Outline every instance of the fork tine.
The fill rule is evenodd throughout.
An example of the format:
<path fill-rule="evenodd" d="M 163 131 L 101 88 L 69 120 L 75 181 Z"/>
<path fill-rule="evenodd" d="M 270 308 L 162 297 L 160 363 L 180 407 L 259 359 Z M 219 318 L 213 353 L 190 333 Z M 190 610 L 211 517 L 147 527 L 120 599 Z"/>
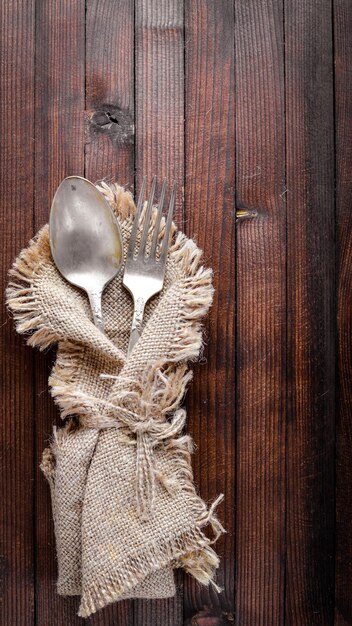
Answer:
<path fill-rule="evenodd" d="M 152 182 L 151 190 L 149 195 L 147 207 L 144 220 L 144 224 L 139 250 L 138 256 L 143 257 L 145 253 L 145 248 L 148 235 L 149 226 L 150 224 L 150 220 L 152 209 L 155 190 L 156 184 L 156 176 L 154 176 Z"/>
<path fill-rule="evenodd" d="M 136 239 L 137 232 L 144 199 L 146 182 L 147 177 L 143 176 L 142 184 L 138 200 L 135 217 L 131 233 L 128 251 L 128 256 L 133 257 Z"/>
<path fill-rule="evenodd" d="M 158 206 L 158 211 L 155 223 L 152 241 L 149 258 L 155 259 L 157 244 L 160 227 L 160 223 L 161 221 L 164 201 L 165 197 L 166 187 L 167 182 L 165 178 L 162 186 L 161 194 Z"/>
<path fill-rule="evenodd" d="M 174 181 L 171 194 L 168 212 L 165 226 L 165 230 L 160 256 L 160 262 L 164 263 L 166 258 L 169 244 L 169 236 L 171 228 L 174 208 L 175 203 L 176 189 L 176 181 Z"/>

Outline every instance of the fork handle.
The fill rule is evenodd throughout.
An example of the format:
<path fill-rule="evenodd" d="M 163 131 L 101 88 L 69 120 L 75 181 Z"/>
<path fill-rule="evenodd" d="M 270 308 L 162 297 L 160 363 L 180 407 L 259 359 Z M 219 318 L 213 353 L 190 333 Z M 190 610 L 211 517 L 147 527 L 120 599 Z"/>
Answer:
<path fill-rule="evenodd" d="M 138 297 L 134 302 L 134 310 L 130 338 L 127 355 L 128 356 L 130 355 L 135 345 L 139 339 L 142 331 L 142 324 L 145 306 L 146 302 L 142 297 Z"/>

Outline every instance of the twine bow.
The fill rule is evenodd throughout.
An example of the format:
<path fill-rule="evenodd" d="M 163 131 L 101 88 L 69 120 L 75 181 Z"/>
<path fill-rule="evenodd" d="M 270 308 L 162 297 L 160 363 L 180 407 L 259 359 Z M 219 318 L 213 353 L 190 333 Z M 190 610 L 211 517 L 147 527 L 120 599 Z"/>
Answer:
<path fill-rule="evenodd" d="M 163 422 L 158 421 L 152 418 L 146 420 L 138 421 L 133 424 L 130 423 L 126 413 L 122 413 L 118 416 L 124 424 L 129 426 L 131 432 L 136 433 L 136 497 L 137 511 L 141 518 L 147 519 L 153 510 L 155 498 L 156 478 L 170 491 L 172 491 L 173 485 L 172 477 L 166 477 L 156 469 L 155 461 L 154 448 L 167 439 L 171 439 L 180 433 L 184 426 L 186 418 L 186 412 L 180 409 L 175 412 L 171 421 Z"/>
<path fill-rule="evenodd" d="M 167 439 L 171 440 L 180 434 L 185 424 L 186 416 L 185 410 L 177 408 L 185 392 L 186 387 L 193 374 L 184 367 L 163 372 L 159 367 L 152 368 L 141 383 L 130 381 L 130 389 L 118 391 L 109 405 L 113 415 L 113 422 L 103 419 L 102 426 L 116 425 L 116 420 L 126 426 L 130 432 L 136 435 L 136 502 L 138 515 L 143 519 L 148 519 L 153 510 L 155 499 L 156 479 L 170 492 L 178 485 L 175 477 L 166 476 L 156 467 L 154 449 Z M 173 413 L 172 418 L 167 417 Z"/>

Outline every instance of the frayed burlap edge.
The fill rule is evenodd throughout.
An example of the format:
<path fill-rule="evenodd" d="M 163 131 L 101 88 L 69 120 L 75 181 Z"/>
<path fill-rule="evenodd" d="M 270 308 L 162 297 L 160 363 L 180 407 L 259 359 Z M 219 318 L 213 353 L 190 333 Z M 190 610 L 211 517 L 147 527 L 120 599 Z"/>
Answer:
<path fill-rule="evenodd" d="M 49 321 L 45 316 L 40 301 L 37 296 L 35 285 L 36 280 L 39 276 L 45 264 L 51 256 L 48 232 L 48 225 L 45 225 L 29 243 L 29 246 L 20 253 L 9 272 L 10 281 L 5 293 L 6 303 L 14 318 L 17 332 L 27 336 L 27 344 L 33 347 L 38 347 L 41 351 L 47 348 L 52 344 L 58 342 L 62 337 L 52 328 Z"/>
<path fill-rule="evenodd" d="M 214 551 L 210 546 L 210 542 L 205 536 L 200 527 L 196 527 L 178 536 L 173 536 L 157 544 L 152 544 L 129 562 L 123 563 L 123 571 L 116 574 L 111 572 L 109 581 L 105 576 L 101 581 L 97 581 L 93 588 L 83 593 L 78 613 L 79 617 L 87 617 L 106 605 L 119 600 L 126 590 L 131 589 L 141 582 L 152 572 L 165 567 L 171 564 L 175 567 L 183 567 L 181 560 L 186 552 L 189 562 L 193 559 L 197 561 L 198 557 L 195 545 L 202 554 L 201 562 L 206 564 L 202 574 L 206 577 L 206 570 L 215 569 L 219 566 L 219 559 Z M 185 570 L 194 575 L 186 566 Z"/>

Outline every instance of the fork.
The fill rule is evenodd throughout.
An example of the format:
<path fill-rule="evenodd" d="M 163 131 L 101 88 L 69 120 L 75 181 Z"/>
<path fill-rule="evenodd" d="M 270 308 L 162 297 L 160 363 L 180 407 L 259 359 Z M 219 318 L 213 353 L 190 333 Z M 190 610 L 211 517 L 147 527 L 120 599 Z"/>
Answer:
<path fill-rule="evenodd" d="M 138 201 L 136 214 L 131 233 L 123 279 L 123 284 L 131 294 L 134 302 L 134 310 L 130 338 L 127 355 L 130 355 L 141 334 L 144 311 L 146 303 L 155 295 L 160 292 L 163 286 L 170 233 L 176 194 L 176 181 L 172 186 L 162 243 L 160 243 L 160 253 L 157 258 L 158 239 L 167 183 L 165 179 L 163 183 L 149 251 L 147 249 L 148 234 L 156 184 L 156 177 L 153 178 L 144 219 L 144 223 L 139 245 L 137 241 L 137 234 L 144 201 L 146 178 L 144 175 Z"/>

